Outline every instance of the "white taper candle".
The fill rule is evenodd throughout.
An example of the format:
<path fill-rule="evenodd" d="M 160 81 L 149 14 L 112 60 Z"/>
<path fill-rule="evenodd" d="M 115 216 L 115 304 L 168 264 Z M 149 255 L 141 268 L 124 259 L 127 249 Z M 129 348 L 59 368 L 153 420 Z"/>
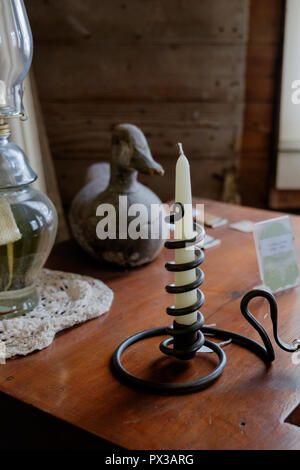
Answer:
<path fill-rule="evenodd" d="M 188 160 L 183 152 L 182 146 L 179 142 L 180 155 L 176 167 L 176 193 L 175 197 L 176 201 L 184 205 L 184 218 L 175 223 L 175 240 L 185 240 L 190 239 L 194 236 L 193 225 L 192 200 L 190 170 L 190 166 Z M 194 304 L 197 300 L 197 289 L 191 290 L 193 291 L 175 295 L 175 308 L 181 308 Z M 176 264 L 180 264 L 190 262 L 195 259 L 195 248 L 190 246 L 185 248 L 175 250 L 175 260 Z M 184 272 L 175 273 L 175 285 L 179 286 L 188 284 L 196 280 L 196 270 L 192 269 Z M 189 325 L 197 322 L 197 312 L 183 316 L 176 317 L 176 322 L 183 325 Z"/>

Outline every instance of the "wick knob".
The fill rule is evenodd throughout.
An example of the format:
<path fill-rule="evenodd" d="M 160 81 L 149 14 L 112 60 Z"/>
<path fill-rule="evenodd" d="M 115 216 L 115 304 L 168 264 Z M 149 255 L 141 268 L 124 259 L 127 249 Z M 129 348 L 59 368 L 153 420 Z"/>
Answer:
<path fill-rule="evenodd" d="M 178 143 L 179 150 L 181 155 L 184 155 L 182 143 Z"/>

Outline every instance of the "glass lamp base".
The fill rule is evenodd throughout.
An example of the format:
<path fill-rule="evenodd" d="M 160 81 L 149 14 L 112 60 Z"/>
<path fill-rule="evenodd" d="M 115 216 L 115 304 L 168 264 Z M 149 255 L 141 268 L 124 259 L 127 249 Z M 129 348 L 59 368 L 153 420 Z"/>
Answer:
<path fill-rule="evenodd" d="M 39 303 L 39 295 L 35 287 L 29 287 L 24 289 L 12 291 L 4 292 L 0 293 L 0 321 L 5 319 L 9 319 L 17 317 L 25 314 L 33 310 Z"/>

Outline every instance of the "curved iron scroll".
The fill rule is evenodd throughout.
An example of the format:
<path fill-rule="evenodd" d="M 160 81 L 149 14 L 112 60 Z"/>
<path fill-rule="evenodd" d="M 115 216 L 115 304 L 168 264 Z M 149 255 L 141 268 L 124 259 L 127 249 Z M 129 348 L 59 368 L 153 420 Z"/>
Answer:
<path fill-rule="evenodd" d="M 275 359 L 275 355 L 273 347 L 269 336 L 264 328 L 258 320 L 254 316 L 249 309 L 248 306 L 251 300 L 255 298 L 261 297 L 265 298 L 268 302 L 270 307 L 270 315 L 272 323 L 273 328 L 273 332 L 274 338 L 278 346 L 285 351 L 290 352 L 297 352 L 300 348 L 300 340 L 298 339 L 294 340 L 291 345 L 284 342 L 279 338 L 278 333 L 278 311 L 277 302 L 273 294 L 267 291 L 259 289 L 255 289 L 255 290 L 248 292 L 243 298 L 241 302 L 241 312 L 244 317 L 255 329 L 259 334 L 265 346 L 267 358 L 268 361 L 271 362 Z"/>

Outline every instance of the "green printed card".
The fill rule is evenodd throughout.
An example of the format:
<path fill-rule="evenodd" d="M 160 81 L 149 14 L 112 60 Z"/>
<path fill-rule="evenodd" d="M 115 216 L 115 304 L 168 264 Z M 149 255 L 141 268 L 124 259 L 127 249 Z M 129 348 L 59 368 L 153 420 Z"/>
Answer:
<path fill-rule="evenodd" d="M 261 278 L 265 287 L 274 292 L 276 292 L 293 287 L 299 284 L 299 271 L 294 244 L 294 239 L 289 215 L 276 218 L 254 224 L 254 236 Z"/>

